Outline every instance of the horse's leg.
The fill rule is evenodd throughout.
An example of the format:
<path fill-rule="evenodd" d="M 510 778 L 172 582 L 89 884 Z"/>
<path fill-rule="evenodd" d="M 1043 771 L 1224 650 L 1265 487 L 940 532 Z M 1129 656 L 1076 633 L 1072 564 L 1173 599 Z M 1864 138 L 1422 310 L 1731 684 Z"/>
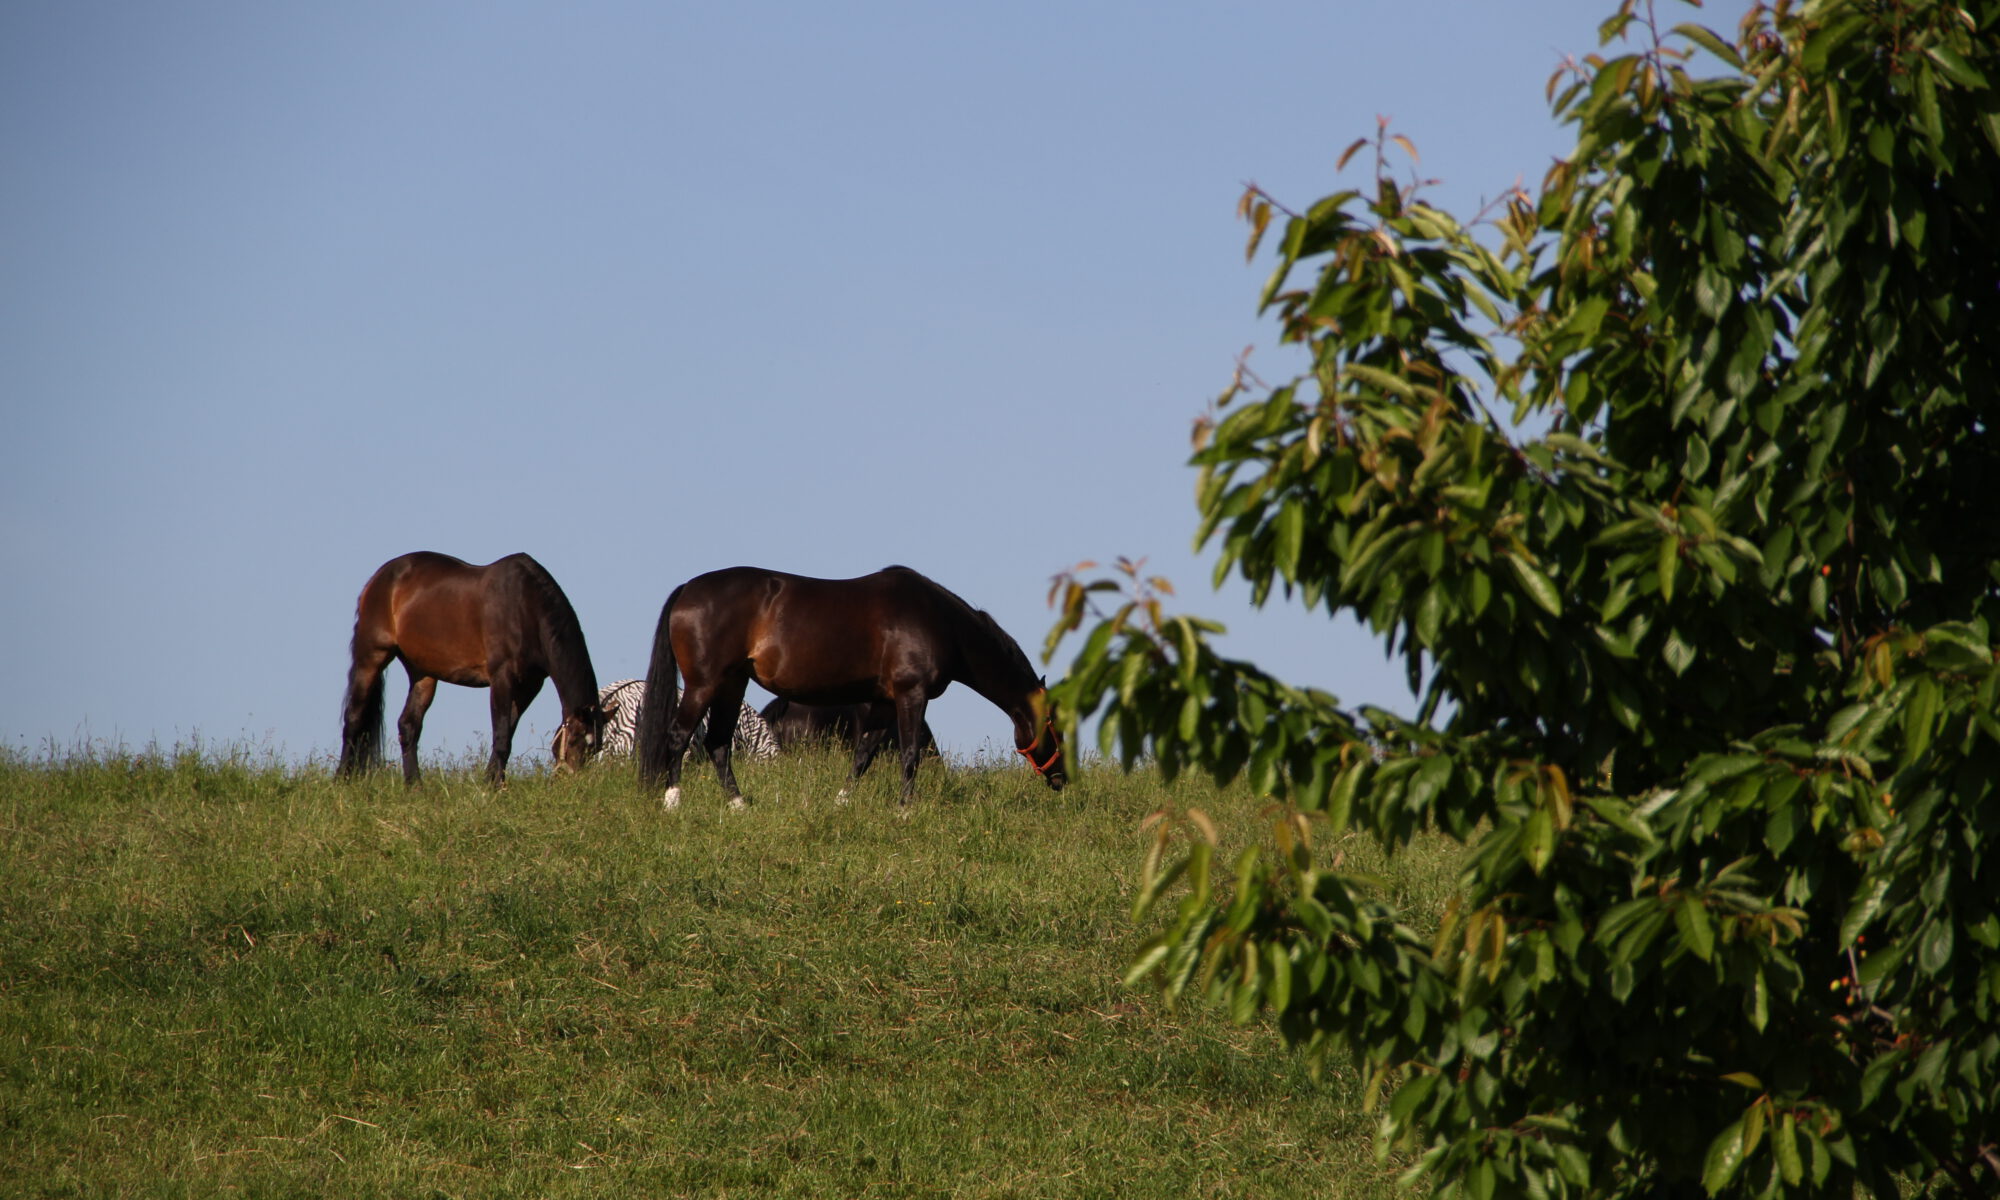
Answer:
<path fill-rule="evenodd" d="M 706 736 L 704 744 L 726 794 L 730 797 L 728 804 L 733 810 L 747 807 L 748 803 L 734 779 L 731 763 L 735 731 L 740 717 L 743 698 L 747 685 L 747 676 L 733 675 L 725 678 L 709 704 Z"/>
<path fill-rule="evenodd" d="M 916 771 L 922 754 L 922 732 L 924 728 L 927 700 L 923 690 L 912 689 L 899 694 L 896 701 L 896 727 L 902 753 L 902 792 L 901 803 L 906 806 L 914 800 Z"/>
<path fill-rule="evenodd" d="M 419 676 L 412 672 L 410 692 L 397 725 L 406 784 L 413 785 L 418 781 L 419 774 L 417 750 L 425 713 L 433 701 L 438 682 L 434 676 Z"/>
<path fill-rule="evenodd" d="M 869 707 L 864 705 L 856 708 L 856 718 L 853 724 L 853 751 L 850 775 L 846 785 L 842 787 L 836 798 L 838 803 L 845 803 L 849 797 L 850 791 L 872 763 L 889 732 L 887 728 L 870 729 L 866 716 Z"/>
<path fill-rule="evenodd" d="M 681 801 L 680 780 L 688 747 L 696 728 L 700 723 L 712 689 L 697 686 L 689 679 L 680 694 L 680 699 L 667 732 L 667 787 L 662 799 L 662 807 L 668 809 L 677 808 Z"/>
<path fill-rule="evenodd" d="M 543 681 L 541 676 L 520 676 L 504 670 L 492 670 L 490 674 L 490 709 L 492 725 L 492 747 L 486 774 L 489 786 L 498 787 L 505 783 L 505 770 L 511 755 L 511 743 L 521 715 L 539 692 Z"/>

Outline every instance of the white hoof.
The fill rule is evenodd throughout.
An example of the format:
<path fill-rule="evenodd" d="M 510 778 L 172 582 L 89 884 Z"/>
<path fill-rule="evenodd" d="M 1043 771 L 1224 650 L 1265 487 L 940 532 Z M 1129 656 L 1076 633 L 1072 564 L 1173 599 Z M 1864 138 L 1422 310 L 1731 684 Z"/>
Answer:
<path fill-rule="evenodd" d="M 744 796 L 738 795 L 729 799 L 727 807 L 733 811 L 741 811 L 746 810 L 750 805 L 748 800 Z"/>
<path fill-rule="evenodd" d="M 850 795 L 848 789 L 842 787 L 834 799 L 835 805 L 847 805 L 850 801 Z"/>
<path fill-rule="evenodd" d="M 667 788 L 662 800 L 662 808 L 670 811 L 678 808 L 681 802 L 681 789 L 677 786 Z"/>

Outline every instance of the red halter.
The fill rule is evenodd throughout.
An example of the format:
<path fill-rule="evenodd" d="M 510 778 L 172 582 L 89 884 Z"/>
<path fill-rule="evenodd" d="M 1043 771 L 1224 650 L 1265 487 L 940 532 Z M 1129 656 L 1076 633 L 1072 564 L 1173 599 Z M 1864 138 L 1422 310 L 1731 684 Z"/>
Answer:
<path fill-rule="evenodd" d="M 1054 744 L 1053 748 L 1046 762 L 1035 762 L 1034 751 L 1042 739 L 1039 735 L 1026 747 L 1017 747 L 1017 752 L 1027 758 L 1031 766 L 1038 775 L 1045 775 L 1061 755 L 1062 748 L 1059 736 L 1054 729 L 1052 716 L 1045 720 L 1044 731 L 1050 734 Z"/>

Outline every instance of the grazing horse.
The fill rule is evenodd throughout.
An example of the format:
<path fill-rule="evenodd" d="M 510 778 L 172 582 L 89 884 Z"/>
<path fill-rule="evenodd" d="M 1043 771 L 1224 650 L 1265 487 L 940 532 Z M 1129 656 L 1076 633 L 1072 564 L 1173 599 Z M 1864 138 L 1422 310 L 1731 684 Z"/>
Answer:
<path fill-rule="evenodd" d="M 565 751 L 575 768 L 598 746 L 605 720 L 585 640 L 572 606 L 550 574 L 528 554 L 515 554 L 481 567 L 434 552 L 416 552 L 389 561 L 376 571 L 359 594 L 344 712 L 340 775 L 348 776 L 382 762 L 385 669 L 392 660 L 401 660 L 410 678 L 410 692 L 397 726 L 406 784 L 418 780 L 417 748 L 423 721 L 439 681 L 491 690 L 492 746 L 486 776 L 495 786 L 503 782 L 516 725 L 547 679 L 552 679 L 562 703 Z"/>
<path fill-rule="evenodd" d="M 697 723 L 707 714 L 706 748 L 734 808 L 745 803 L 730 769 L 731 727 L 751 679 L 778 697 L 817 705 L 887 704 L 893 711 L 902 752 L 904 805 L 913 799 L 926 705 L 955 681 L 964 683 L 1012 718 L 1015 746 L 1054 789 L 1066 783 L 1063 749 L 1045 687 L 1019 646 L 990 616 L 912 569 L 896 566 L 851 580 L 823 580 L 750 567 L 729 568 L 695 577 L 674 590 L 661 609 L 647 680 L 648 698 L 641 715 L 638 753 L 642 786 L 666 784 L 663 806 L 677 807 L 682 756 Z M 685 690 L 675 703 L 675 667 L 685 679 Z M 857 755 L 855 778 L 868 765 Z"/>
<path fill-rule="evenodd" d="M 805 704 L 780 697 L 769 702 L 760 715 L 781 750 L 815 744 L 836 744 L 846 746 L 857 755 L 856 778 L 883 747 L 901 748 L 893 704 L 885 703 L 828 706 Z M 937 755 L 936 741 L 927 721 L 920 731 L 920 752 L 926 755 Z"/>

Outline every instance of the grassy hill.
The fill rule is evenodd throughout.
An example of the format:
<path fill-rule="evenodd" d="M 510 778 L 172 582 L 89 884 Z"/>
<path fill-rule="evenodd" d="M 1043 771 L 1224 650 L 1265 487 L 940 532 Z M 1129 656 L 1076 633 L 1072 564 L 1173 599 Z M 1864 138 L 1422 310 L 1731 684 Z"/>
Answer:
<path fill-rule="evenodd" d="M 304 769 L 214 750 L 0 762 L 0 1194 L 27 1196 L 1251 1196 L 1375 1197 L 1392 1193 L 1343 1063 L 1317 1082 L 1267 1027 L 1237 1028 L 1209 1009 L 1172 1010 L 1118 980 L 1142 931 L 1127 916 L 1145 814 L 1162 804 L 1204 806 L 1237 846 L 1262 834 L 1251 799 L 1098 768 L 1055 795 L 1018 765 L 926 766 L 920 805 L 898 820 L 891 770 L 873 771 L 849 806 L 832 804 L 845 764 L 827 755 L 738 768 L 755 808 L 729 813 L 707 767 L 690 772 L 689 804 L 665 814 L 616 761 L 567 778 L 522 774 L 494 793 L 470 769 L 435 771 L 414 791 L 388 771 L 353 786 Z M 1385 883 L 1424 913 L 1442 905 L 1456 856 L 1439 844 Z M 1355 841 L 1323 853 L 1366 854 Z"/>

